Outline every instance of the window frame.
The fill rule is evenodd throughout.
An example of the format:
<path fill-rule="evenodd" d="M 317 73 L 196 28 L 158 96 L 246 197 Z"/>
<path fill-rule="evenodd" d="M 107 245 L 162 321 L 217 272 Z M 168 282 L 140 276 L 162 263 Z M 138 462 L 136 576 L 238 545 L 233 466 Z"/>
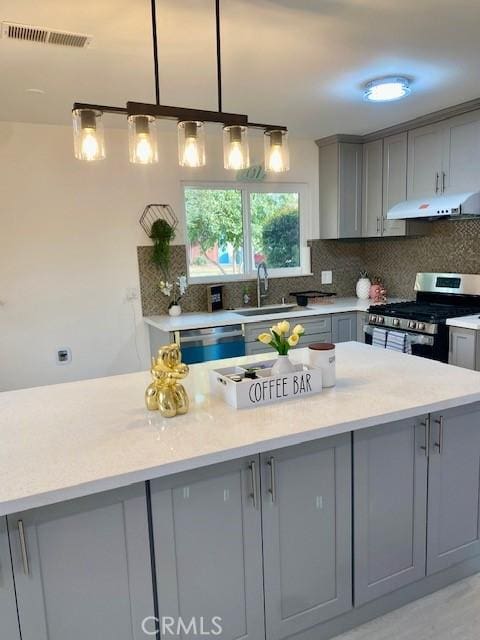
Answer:
<path fill-rule="evenodd" d="M 256 183 L 228 181 L 215 182 L 209 181 L 182 181 L 181 185 L 182 189 L 183 212 L 185 244 L 188 248 L 188 238 L 187 219 L 185 201 L 185 188 L 226 190 L 231 189 L 241 191 L 243 235 L 244 273 L 238 274 L 203 276 L 190 275 L 187 256 L 187 271 L 189 284 L 207 284 L 215 282 L 225 283 L 239 281 L 249 281 L 256 278 L 257 271 L 254 267 L 252 257 L 251 215 L 250 204 L 250 197 L 252 193 L 298 193 L 299 201 L 299 215 L 300 267 L 270 268 L 267 263 L 269 277 L 276 278 L 294 277 L 311 275 L 310 253 L 307 243 L 307 219 L 310 214 L 310 206 L 309 189 L 307 183 L 268 182 Z"/>

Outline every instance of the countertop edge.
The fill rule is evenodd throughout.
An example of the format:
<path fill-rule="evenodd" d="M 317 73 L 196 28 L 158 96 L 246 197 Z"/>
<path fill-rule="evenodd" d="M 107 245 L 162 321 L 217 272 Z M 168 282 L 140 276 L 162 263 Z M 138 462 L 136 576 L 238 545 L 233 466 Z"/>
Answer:
<path fill-rule="evenodd" d="M 480 390 L 479 392 L 410 408 L 337 424 L 313 429 L 309 431 L 290 434 L 234 448 L 221 450 L 203 455 L 144 469 L 137 470 L 124 474 L 109 476 L 85 483 L 0 503 L 0 517 L 10 515 L 28 510 L 121 488 L 134 484 L 189 471 L 216 464 L 263 453 L 271 450 L 296 445 L 384 424 L 425 414 L 480 402 Z"/>

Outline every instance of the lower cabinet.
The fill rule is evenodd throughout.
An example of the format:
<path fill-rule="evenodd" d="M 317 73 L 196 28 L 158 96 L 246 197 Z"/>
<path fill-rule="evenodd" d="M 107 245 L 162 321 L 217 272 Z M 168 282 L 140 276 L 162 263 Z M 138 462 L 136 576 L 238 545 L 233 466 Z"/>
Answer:
<path fill-rule="evenodd" d="M 346 313 L 334 314 L 332 317 L 332 342 L 337 343 L 357 340 L 357 312 L 350 313 Z"/>
<path fill-rule="evenodd" d="M 203 623 L 205 632 L 217 629 L 217 624 L 222 627 L 221 640 L 259 640 L 264 637 L 264 616 L 260 490 L 258 455 L 250 459 L 243 459 L 169 477 L 151 482 L 152 515 L 158 590 L 158 601 L 160 620 L 174 620 L 174 629 L 177 633 L 180 617 L 184 625 L 194 624 L 199 635 L 199 625 Z M 193 637 L 180 629 L 179 638 Z"/>
<path fill-rule="evenodd" d="M 417 580 L 425 576 L 428 447 L 426 441 L 428 434 L 428 416 L 422 418 L 414 418 L 372 428 L 354 433 L 354 488 L 355 536 L 354 540 L 355 556 L 355 605 L 358 606 Z"/>
<path fill-rule="evenodd" d="M 450 327 L 449 334 L 449 364 L 473 370 L 480 370 L 480 353 L 478 336 L 479 332 L 475 330 L 466 328 Z"/>
<path fill-rule="evenodd" d="M 141 484 L 110 492 L 95 495 L 8 516 L 10 538 L 22 640 L 145 640 L 142 624 L 145 618 L 153 615 L 152 583 L 145 487 Z M 4 632 L 2 615 L 1 636 L 7 638 Z"/>
<path fill-rule="evenodd" d="M 345 434 L 314 442 L 271 452 L 261 456 L 263 537 L 266 631 L 267 640 L 282 640 L 323 622 L 352 608 L 351 525 L 351 465 L 350 434 Z"/>
<path fill-rule="evenodd" d="M 427 569 L 428 573 L 433 573 L 480 554 L 480 515 L 479 508 L 480 450 L 480 405 L 476 404 L 431 415 L 431 448 L 429 474 Z"/>
<path fill-rule="evenodd" d="M 7 640 L 20 640 L 19 626 L 18 621 L 16 606 L 14 585 L 7 528 L 7 521 L 5 517 L 0 517 L 0 638 Z"/>

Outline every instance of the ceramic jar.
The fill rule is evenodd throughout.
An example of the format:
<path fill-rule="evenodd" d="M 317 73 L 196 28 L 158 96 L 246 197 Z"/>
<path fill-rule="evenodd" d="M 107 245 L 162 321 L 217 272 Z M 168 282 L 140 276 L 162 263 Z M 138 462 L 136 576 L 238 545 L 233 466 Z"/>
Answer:
<path fill-rule="evenodd" d="M 365 300 L 369 299 L 371 284 L 372 284 L 368 277 L 360 277 L 356 285 L 356 294 L 359 299 Z"/>
<path fill-rule="evenodd" d="M 313 368 L 320 368 L 322 371 L 322 387 L 327 388 L 335 386 L 336 380 L 336 362 L 335 345 L 330 343 L 313 343 L 308 346 L 309 352 L 309 365 Z"/>

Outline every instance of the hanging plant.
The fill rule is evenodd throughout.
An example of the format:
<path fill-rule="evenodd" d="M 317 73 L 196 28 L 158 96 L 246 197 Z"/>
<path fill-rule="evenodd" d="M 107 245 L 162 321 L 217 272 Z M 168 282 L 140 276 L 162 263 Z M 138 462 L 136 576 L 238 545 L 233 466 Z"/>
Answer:
<path fill-rule="evenodd" d="M 152 262 L 160 268 L 165 280 L 168 280 L 168 275 L 170 263 L 170 243 L 175 237 L 175 230 L 165 219 L 158 219 L 151 225 L 150 237 L 154 243 L 152 259 Z"/>

